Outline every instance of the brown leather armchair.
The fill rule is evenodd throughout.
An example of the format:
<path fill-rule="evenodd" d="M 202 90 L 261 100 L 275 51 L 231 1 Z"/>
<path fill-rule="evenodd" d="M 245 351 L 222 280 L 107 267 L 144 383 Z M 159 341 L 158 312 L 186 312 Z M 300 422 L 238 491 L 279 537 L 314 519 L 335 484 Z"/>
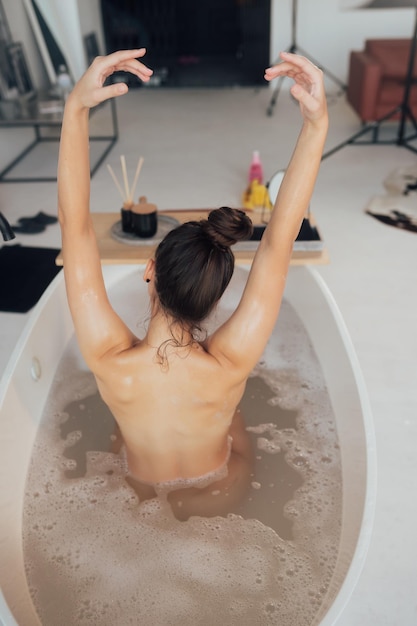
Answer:
<path fill-rule="evenodd" d="M 365 41 L 364 51 L 352 51 L 350 55 L 349 74 L 347 92 L 347 99 L 364 123 L 379 120 L 392 112 L 403 102 L 404 96 L 405 84 L 409 62 L 411 39 L 370 39 Z M 417 117 L 417 57 L 414 65 L 409 104 L 414 116 Z M 398 119 L 399 115 L 393 115 L 392 119 Z"/>

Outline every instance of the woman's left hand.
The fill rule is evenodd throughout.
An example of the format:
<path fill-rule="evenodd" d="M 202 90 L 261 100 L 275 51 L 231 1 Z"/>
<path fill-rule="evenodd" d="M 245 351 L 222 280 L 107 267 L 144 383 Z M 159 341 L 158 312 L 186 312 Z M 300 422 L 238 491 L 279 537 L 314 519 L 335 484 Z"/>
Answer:
<path fill-rule="evenodd" d="M 326 96 L 324 88 L 323 72 L 305 57 L 295 54 L 283 51 L 280 55 L 282 62 L 266 69 L 264 78 L 268 81 L 278 78 L 288 77 L 293 79 L 294 83 L 290 89 L 292 96 L 299 102 L 301 112 L 305 121 L 311 122 L 315 124 L 327 123 L 328 118 Z"/>
<path fill-rule="evenodd" d="M 128 72 L 136 76 L 143 82 L 147 82 L 152 75 L 153 71 L 137 59 L 146 55 L 146 50 L 143 48 L 132 50 L 123 50 L 104 56 L 97 57 L 77 83 L 71 93 L 68 100 L 82 108 L 91 108 L 103 102 L 108 99 L 125 94 L 128 90 L 128 86 L 124 83 L 116 83 L 104 86 L 106 79 L 117 71 L 121 71 Z"/>

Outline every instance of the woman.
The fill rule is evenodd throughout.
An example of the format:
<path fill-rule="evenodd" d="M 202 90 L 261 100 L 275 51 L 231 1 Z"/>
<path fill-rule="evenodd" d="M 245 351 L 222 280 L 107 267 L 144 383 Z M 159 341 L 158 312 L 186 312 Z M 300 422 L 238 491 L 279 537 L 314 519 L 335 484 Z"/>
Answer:
<path fill-rule="evenodd" d="M 328 125 L 326 102 L 321 71 L 303 57 L 287 53 L 281 53 L 282 63 L 265 70 L 266 81 L 285 75 L 295 80 L 290 92 L 300 105 L 303 123 L 295 149 L 280 189 L 271 218 L 256 253 L 240 303 L 229 319 L 203 342 L 196 339 L 196 329 L 218 301 L 231 278 L 233 267 L 231 244 L 250 235 L 252 225 L 242 212 L 225 208 L 212 212 L 207 220 L 185 224 L 168 234 L 147 264 L 144 274 L 150 296 L 151 314 L 147 333 L 143 339 L 134 336 L 112 308 L 106 294 L 96 240 L 89 213 L 90 180 L 88 119 L 89 109 L 107 99 L 125 94 L 129 88 L 121 83 L 104 86 L 105 81 L 114 71 L 130 72 L 146 82 L 153 72 L 139 61 L 145 49 L 118 52 L 96 59 L 74 88 L 66 103 L 62 128 L 58 173 L 58 200 L 67 295 L 81 352 L 96 378 L 99 390 L 119 425 L 125 446 L 130 474 L 142 483 L 154 484 L 186 479 L 198 482 L 218 476 L 228 463 L 229 479 L 238 480 L 239 471 L 250 463 L 250 452 L 242 420 L 236 409 L 243 394 L 247 378 L 263 352 L 277 319 L 294 242 L 309 204 L 320 163 Z"/>

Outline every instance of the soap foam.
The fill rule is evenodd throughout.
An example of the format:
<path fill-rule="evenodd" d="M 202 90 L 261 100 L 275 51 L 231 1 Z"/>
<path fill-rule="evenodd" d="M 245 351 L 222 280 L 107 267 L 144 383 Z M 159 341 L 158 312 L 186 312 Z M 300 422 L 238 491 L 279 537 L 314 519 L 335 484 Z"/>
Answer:
<path fill-rule="evenodd" d="M 280 624 L 304 624 L 310 610 L 294 597 L 294 579 L 302 589 L 308 588 L 317 596 L 320 588 L 314 578 L 310 556 L 291 543 L 283 541 L 274 531 L 255 519 L 245 519 L 237 515 L 209 518 L 193 517 L 183 523 L 175 519 L 166 500 L 155 498 L 141 503 L 124 481 L 125 467 L 114 454 L 97 453 L 88 458 L 88 474 L 81 480 L 64 479 L 57 471 L 50 474 L 42 492 L 28 493 L 25 508 L 26 530 L 25 547 L 28 578 L 31 584 L 31 591 L 43 625 L 62 623 L 67 625 L 100 624 L 215 623 L 220 618 L 223 623 L 274 624 L 279 610 Z M 53 602 L 58 590 L 59 601 Z"/>

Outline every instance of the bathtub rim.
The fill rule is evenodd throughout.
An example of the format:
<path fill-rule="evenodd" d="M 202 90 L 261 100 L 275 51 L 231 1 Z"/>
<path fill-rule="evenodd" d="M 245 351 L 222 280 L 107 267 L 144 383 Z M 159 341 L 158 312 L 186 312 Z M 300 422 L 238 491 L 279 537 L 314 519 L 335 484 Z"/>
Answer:
<path fill-rule="evenodd" d="M 19 369 L 20 362 L 24 360 L 25 353 L 33 352 L 28 349 L 29 342 L 37 327 L 42 324 L 42 317 L 45 313 L 45 308 L 54 306 L 54 300 L 65 295 L 64 279 L 63 272 L 59 272 L 47 287 L 38 301 L 29 312 L 22 331 L 10 356 L 0 380 L 0 414 L 3 409 L 5 403 L 7 403 L 12 381 Z M 15 613 L 10 607 L 6 600 L 2 589 L 0 586 L 0 625 L 9 626 L 19 626 Z M 41 625 L 26 584 L 22 599 L 25 604 L 24 611 L 32 611 L 33 625 L 37 624 Z M 14 576 L 20 580 L 26 579 L 23 558 L 23 545 L 21 551 L 21 558 L 17 566 L 18 571 Z M 58 326 L 68 332 L 69 310 L 65 315 L 59 319 Z M 21 513 L 18 523 L 19 530 L 22 530 L 23 497 L 20 505 Z M 67 339 L 63 339 L 61 350 L 65 349 Z M 25 468 L 25 478 L 27 474 L 27 469 L 30 459 L 28 459 Z M 43 407 L 36 412 L 42 413 Z M 33 379 L 32 383 L 37 383 Z M 26 362 L 26 371 L 28 367 Z"/>
<path fill-rule="evenodd" d="M 290 272 L 307 273 L 320 292 L 331 313 L 350 365 L 360 401 L 366 452 L 366 468 L 365 495 L 362 510 L 362 519 L 359 533 L 346 575 L 339 587 L 336 595 L 319 622 L 323 626 L 329 626 L 336 623 L 343 612 L 357 584 L 364 565 L 369 547 L 374 518 L 376 494 L 376 461 L 375 438 L 372 414 L 365 383 L 357 355 L 341 312 L 328 286 L 316 269 L 309 266 L 291 267 Z M 60 289 L 65 291 L 63 273 L 61 271 L 54 279 L 28 317 L 23 330 L 7 364 L 0 382 L 0 411 L 10 379 L 23 352 L 34 328 L 39 321 L 46 305 Z M 106 283 L 106 287 L 110 288 L 118 280 L 141 270 L 143 266 L 118 265 L 103 267 Z M 5 626 L 18 626 L 8 606 L 0 588 L 0 625 L 5 618 Z M 249 269 L 246 265 L 242 269 Z"/>
<path fill-rule="evenodd" d="M 39 385 L 46 390 L 42 402 L 37 404 L 32 416 L 28 419 L 24 418 L 25 426 L 30 422 L 36 423 L 36 430 L 46 402 L 49 389 L 58 363 L 69 340 L 73 336 L 74 328 L 67 303 L 64 276 L 64 272 L 59 272 L 50 283 L 36 304 L 30 311 L 0 380 L 0 415 L 11 394 L 12 398 L 17 388 L 22 385 L 22 377 L 25 377 L 24 383 L 34 385 L 35 391 Z M 45 314 L 53 310 L 55 304 L 59 304 L 61 315 L 55 317 L 52 330 L 60 329 L 58 336 L 60 349 L 58 357 L 52 367 L 43 369 L 40 381 L 33 380 L 30 375 L 32 358 L 39 348 L 36 332 L 47 324 Z M 0 584 L 0 626 L 19 626 L 15 609 L 11 609 L 6 599 L 8 593 Z M 41 626 L 26 583 L 24 588 L 19 590 L 18 613 L 30 612 L 31 625 Z M 23 547 L 20 543 L 16 556 L 17 560 L 16 567 L 12 570 L 10 586 L 16 587 L 16 583 L 26 582 L 23 555 Z M 111 287 L 120 277 L 120 266 L 105 266 L 103 270 L 107 287 Z M 16 533 L 21 537 L 22 529 L 23 498 L 12 507 L 15 514 L 20 510 L 11 543 L 16 542 Z M 18 484 L 24 483 L 18 492 L 23 494 L 30 457 L 25 459 L 24 473 L 22 477 L 22 468 L 19 468 Z M 1 550 L 6 538 L 4 532 L 7 522 L 2 519 L 0 527 L 0 540 Z M 31 447 L 35 437 L 25 432 L 25 442 L 31 436 Z M 13 384 L 14 378 L 18 378 L 17 385 Z M 49 333 L 52 327 L 48 326 L 45 330 Z M 6 568 L 0 562 L 1 571 Z M 136 266 L 125 266 L 131 269 Z M 21 611 L 20 601 L 23 607 Z"/>
<path fill-rule="evenodd" d="M 331 291 L 323 277 L 316 268 L 308 265 L 293 269 L 307 271 L 320 290 L 331 311 L 351 367 L 361 407 L 366 454 L 366 476 L 361 524 L 354 551 L 347 572 L 336 596 L 326 612 L 320 618 L 320 610 L 318 616 L 320 626 L 333 626 L 342 615 L 359 581 L 361 573 L 364 567 L 370 544 L 374 524 L 377 492 L 377 462 L 376 441 L 373 414 L 365 381 L 357 354 L 344 318 Z"/>

